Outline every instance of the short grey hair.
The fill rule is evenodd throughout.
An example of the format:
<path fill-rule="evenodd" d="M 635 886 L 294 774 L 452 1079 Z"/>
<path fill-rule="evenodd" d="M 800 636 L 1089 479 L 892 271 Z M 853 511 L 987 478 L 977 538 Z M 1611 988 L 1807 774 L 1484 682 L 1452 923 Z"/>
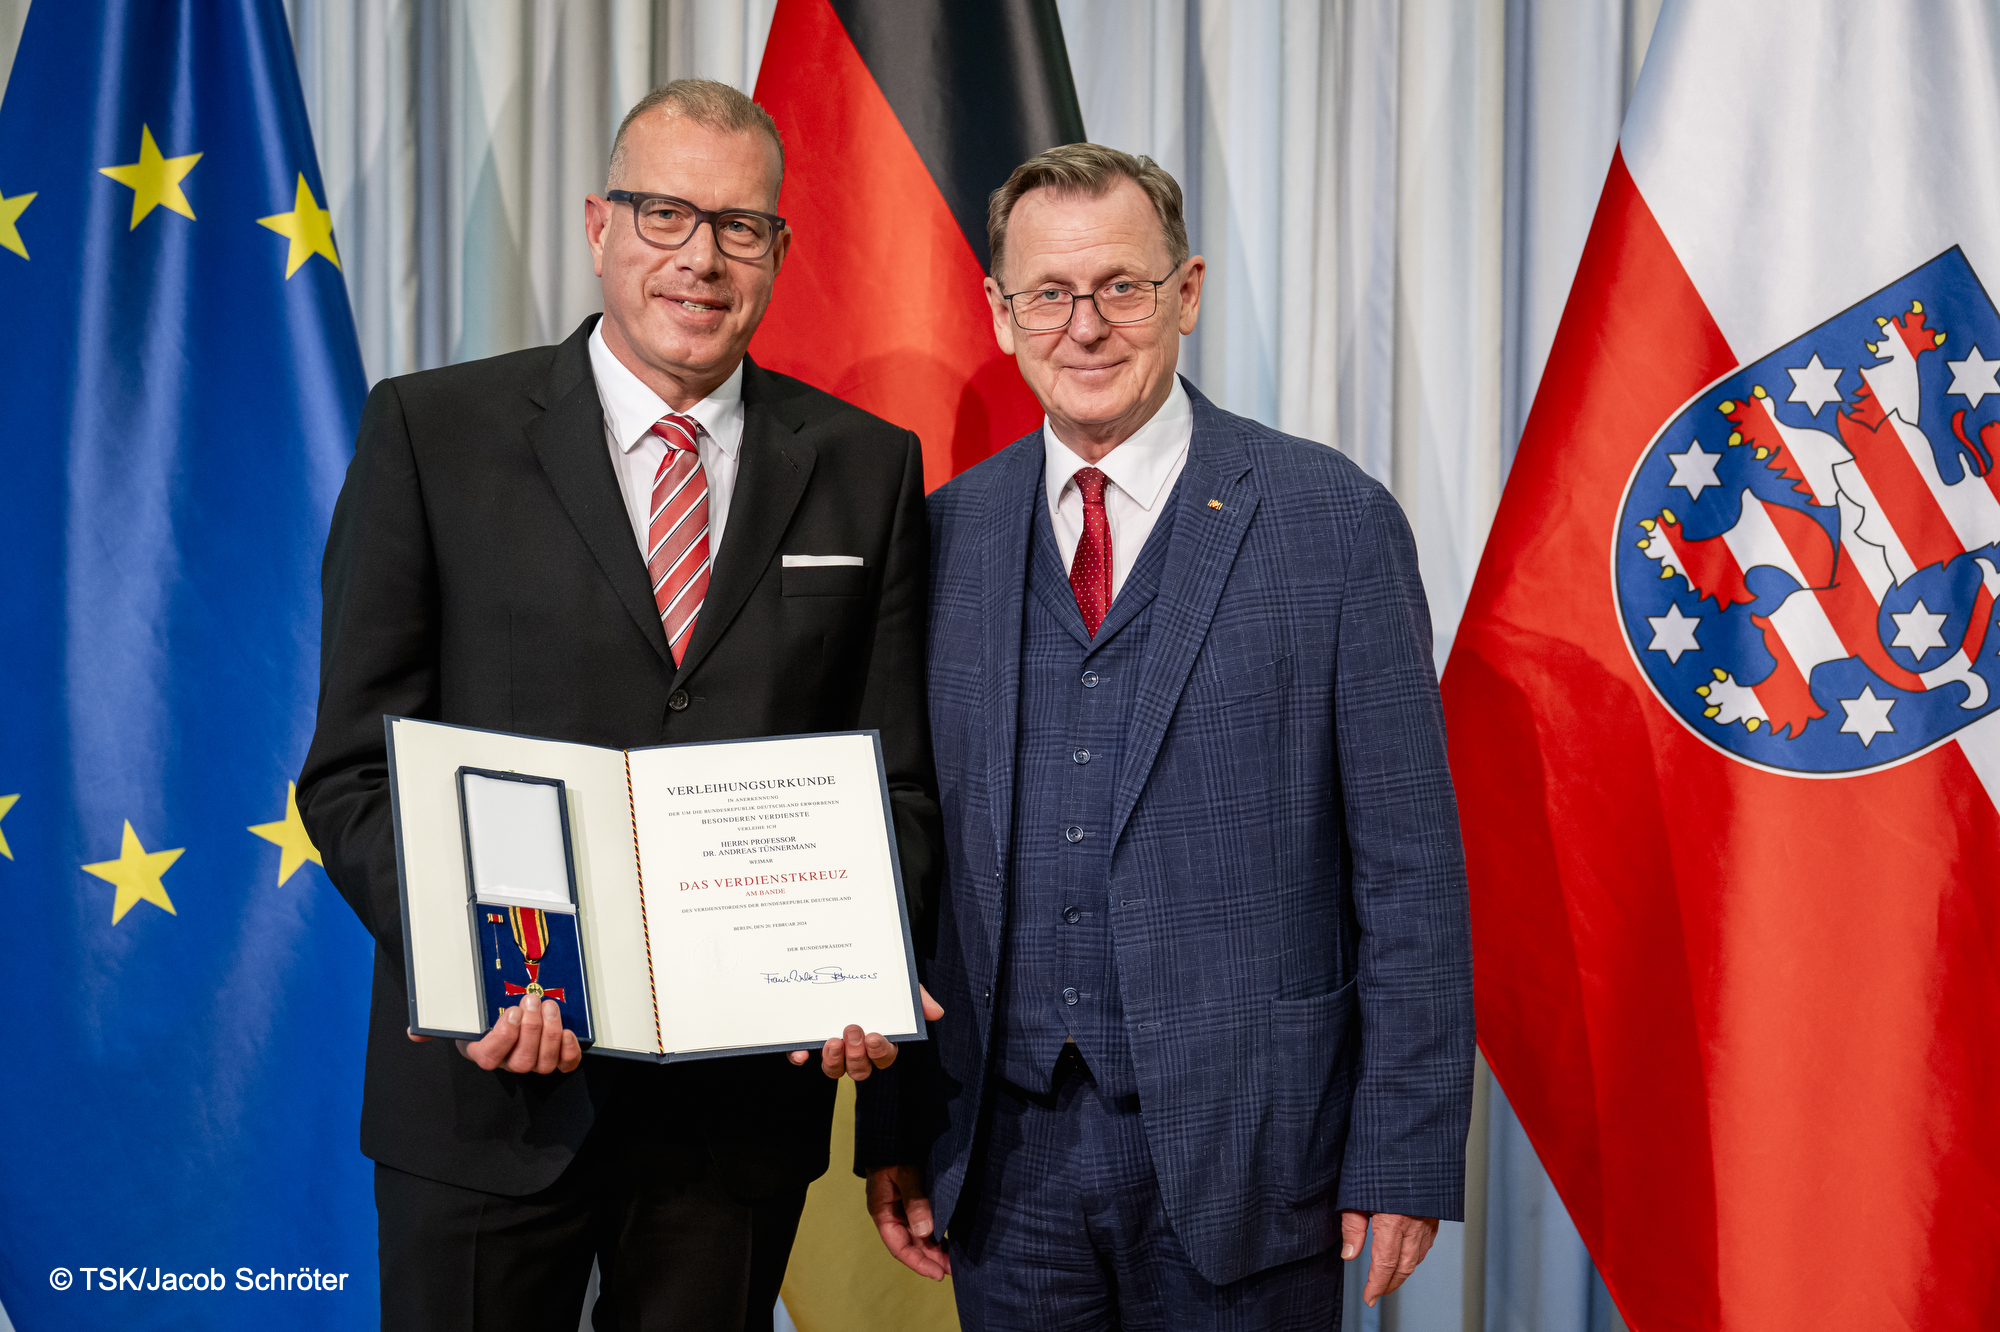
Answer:
<path fill-rule="evenodd" d="M 784 168 L 784 146 L 776 124 L 767 110 L 734 87 L 718 81 L 690 78 L 671 81 L 646 95 L 626 114 L 616 133 L 609 160 L 607 179 L 616 182 L 624 167 L 625 147 L 629 128 L 642 117 L 656 110 L 684 117 L 707 128 L 725 132 L 760 132 L 767 136 L 778 153 L 780 183 Z"/>
<path fill-rule="evenodd" d="M 1175 269 L 1188 258 L 1191 252 L 1184 219 L 1182 191 L 1174 177 L 1150 158 L 1091 143 L 1059 145 L 1029 159 L 1015 169 L 1004 184 L 990 195 L 988 231 L 992 278 L 1000 282 L 1008 222 L 1018 201 L 1033 189 L 1048 188 L 1062 194 L 1097 198 L 1107 194 L 1122 178 L 1137 182 L 1154 207 Z"/>

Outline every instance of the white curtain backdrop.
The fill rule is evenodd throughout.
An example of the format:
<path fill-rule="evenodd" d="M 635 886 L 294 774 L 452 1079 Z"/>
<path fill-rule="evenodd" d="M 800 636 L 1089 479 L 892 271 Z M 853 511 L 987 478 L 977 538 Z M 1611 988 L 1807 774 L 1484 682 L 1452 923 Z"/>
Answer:
<path fill-rule="evenodd" d="M 1392 487 L 1414 525 L 1443 665 L 1581 248 L 1660 0 L 1058 0 L 1086 128 L 1093 139 L 1155 157 L 1184 183 L 1192 241 L 1211 266 L 1202 323 L 1185 347 L 1184 370 L 1223 406 L 1343 450 Z M 695 74 L 753 89 L 775 0 L 285 0 L 370 379 L 558 340 L 600 305 L 581 228 L 583 194 L 600 186 L 612 133 L 625 108 L 659 81 Z M 1621 1326 L 1524 1134 L 1482 1068 L 1468 1183 L 1469 1225 L 1448 1225 L 1418 1277 L 1379 1310 L 1361 1311 L 1353 1273 L 1346 1326 L 1369 1332 L 1595 1332 Z M 0 0 L 0 96 L 27 4 Z"/>
<path fill-rule="evenodd" d="M 13 62 L 14 53 L 27 12 L 28 0 L 0 0 L 0 99 L 4 99 L 5 89 Z"/>

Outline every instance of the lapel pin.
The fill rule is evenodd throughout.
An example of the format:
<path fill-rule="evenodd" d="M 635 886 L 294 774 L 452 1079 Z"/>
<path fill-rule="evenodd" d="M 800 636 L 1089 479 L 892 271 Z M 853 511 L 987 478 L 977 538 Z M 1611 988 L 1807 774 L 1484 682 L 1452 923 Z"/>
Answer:
<path fill-rule="evenodd" d="M 1221 501 L 1215 499 L 1211 499 L 1207 502 L 1210 509 L 1220 511 L 1223 507 Z"/>

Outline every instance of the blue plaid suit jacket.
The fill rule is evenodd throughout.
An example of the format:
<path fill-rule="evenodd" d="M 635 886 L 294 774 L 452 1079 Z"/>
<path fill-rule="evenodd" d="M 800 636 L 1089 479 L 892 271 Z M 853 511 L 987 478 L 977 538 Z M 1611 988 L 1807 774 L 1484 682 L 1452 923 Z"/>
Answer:
<path fill-rule="evenodd" d="M 1216 1284 L 1322 1251 L 1337 1241 L 1340 1208 L 1461 1218 L 1473 1051 L 1469 924 L 1463 861 L 1424 597 L 1412 537 L 1395 499 L 1340 453 L 1219 410 L 1189 385 L 1196 421 L 1115 792 L 1110 902 L 1121 993 L 1148 1138 L 1170 1220 L 1199 1271 Z M 964 1185 L 990 1067 L 1020 715 L 1021 632 L 1031 519 L 1042 498 L 1043 442 L 1039 430 L 941 488 L 930 499 L 933 550 L 928 689 L 949 862 L 925 978 L 946 1015 L 897 1075 L 864 1094 L 859 1164 L 927 1159 L 934 1207 L 948 1220 Z"/>

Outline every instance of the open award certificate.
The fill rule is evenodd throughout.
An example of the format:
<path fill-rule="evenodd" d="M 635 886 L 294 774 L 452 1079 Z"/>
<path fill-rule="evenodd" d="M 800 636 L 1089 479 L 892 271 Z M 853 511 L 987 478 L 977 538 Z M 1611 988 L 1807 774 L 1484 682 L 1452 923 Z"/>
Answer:
<path fill-rule="evenodd" d="M 660 1061 L 813 1048 L 855 1023 L 899 1041 L 925 1037 L 878 735 L 855 732 L 616 750 L 394 717 L 385 718 L 412 1029 L 419 1034 L 476 1039 L 505 1011 L 533 994 L 562 1003 L 565 1024 L 595 1052 Z"/>

